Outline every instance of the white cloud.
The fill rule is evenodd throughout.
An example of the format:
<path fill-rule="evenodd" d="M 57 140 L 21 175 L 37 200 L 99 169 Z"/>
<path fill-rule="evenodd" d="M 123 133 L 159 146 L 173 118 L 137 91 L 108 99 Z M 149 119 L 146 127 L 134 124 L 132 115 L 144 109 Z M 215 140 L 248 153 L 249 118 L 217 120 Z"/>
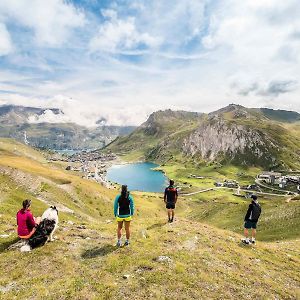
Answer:
<path fill-rule="evenodd" d="M 70 31 L 78 27 L 82 27 L 85 23 L 85 17 L 83 13 L 77 10 L 74 6 L 67 2 L 62 0 L 52 0 L 48 1 L 36 0 L 30 0 L 30 3 L 26 0 L 0 0 L 0 20 L 8 21 L 12 21 L 18 24 L 33 30 L 36 43 L 43 46 L 59 46 L 65 43 L 69 36 Z"/>
<path fill-rule="evenodd" d="M 140 46 L 149 47 L 156 47 L 161 43 L 160 38 L 154 37 L 150 35 L 146 32 L 140 32 L 137 30 L 134 17 L 128 17 L 125 19 L 119 19 L 116 11 L 111 9 L 107 10 L 103 10 L 102 15 L 107 19 L 100 27 L 96 36 L 93 37 L 90 42 L 90 49 L 92 52 L 96 51 L 119 52 L 135 49 Z"/>
<path fill-rule="evenodd" d="M 100 117 L 107 118 L 110 124 L 140 124 L 151 111 L 167 108 L 174 108 L 208 112 L 234 102 L 250 107 L 261 107 L 265 106 L 300 111 L 300 6 L 297 0 L 244 0 L 213 1 L 209 0 L 175 0 L 153 1 L 139 0 L 111 1 L 111 7 L 102 11 L 102 17 L 86 18 L 68 2 L 58 1 L 32 1 L 28 17 L 22 15 L 20 7 L 25 7 L 25 0 L 2 0 L 0 4 L 0 22 L 10 21 L 25 27 L 32 28 L 39 43 L 45 45 L 45 49 L 34 48 L 34 55 L 30 55 L 33 44 L 29 39 L 24 52 L 9 58 L 9 62 L 14 66 L 20 66 L 20 70 L 9 69 L 0 71 L 1 89 L 15 94 L 2 94 L 2 99 L 13 103 L 18 99 L 19 103 L 62 108 L 65 112 L 64 118 L 86 125 L 93 124 Z M 68 48 L 48 49 L 46 45 L 61 45 L 73 29 L 81 26 L 85 21 L 87 25 L 74 32 L 72 42 L 73 52 Z M 58 14 L 50 13 L 51 17 L 41 28 L 37 12 L 42 4 Z M 59 6 L 68 10 L 73 17 L 62 18 Z M 67 95 L 60 98 L 55 95 Z M 11 32 L 13 40 L 16 36 Z M 3 3 L 8 4 L 4 9 Z"/>
<path fill-rule="evenodd" d="M 0 23 L 0 56 L 3 56 L 8 54 L 12 52 L 13 51 L 13 47 L 10 35 L 6 28 L 5 24 Z"/>
<path fill-rule="evenodd" d="M 146 118 L 155 108 L 155 107 L 148 105 L 140 105 L 128 107 L 117 107 L 113 108 L 97 104 L 91 104 L 87 105 L 82 101 L 74 99 L 61 95 L 57 95 L 50 98 L 29 97 L 17 94 L 8 94 L 3 97 L 7 100 L 0 100 L 0 105 L 10 104 L 46 108 L 59 108 L 64 113 L 55 114 L 50 110 L 46 110 L 44 114 L 31 116 L 28 121 L 32 123 L 40 123 L 44 122 L 55 123 L 74 123 L 88 127 L 95 127 L 98 120 L 102 119 L 106 120 L 106 125 L 115 125 L 119 126 L 126 125 L 137 125 L 143 122 Z"/>

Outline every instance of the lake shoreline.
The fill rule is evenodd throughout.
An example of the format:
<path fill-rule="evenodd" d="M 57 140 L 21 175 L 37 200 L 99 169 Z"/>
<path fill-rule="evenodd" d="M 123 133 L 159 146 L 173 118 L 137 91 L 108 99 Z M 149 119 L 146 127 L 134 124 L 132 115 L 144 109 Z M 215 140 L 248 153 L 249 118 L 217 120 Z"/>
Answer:
<path fill-rule="evenodd" d="M 133 191 L 141 192 L 160 193 L 163 191 L 168 179 L 165 172 L 160 168 L 161 166 L 153 162 L 146 161 L 128 162 L 117 159 L 114 161 L 107 167 L 105 179 L 111 184 L 120 186 L 121 182 L 128 185 L 129 189 Z M 122 174 L 123 171 L 126 174 Z"/>

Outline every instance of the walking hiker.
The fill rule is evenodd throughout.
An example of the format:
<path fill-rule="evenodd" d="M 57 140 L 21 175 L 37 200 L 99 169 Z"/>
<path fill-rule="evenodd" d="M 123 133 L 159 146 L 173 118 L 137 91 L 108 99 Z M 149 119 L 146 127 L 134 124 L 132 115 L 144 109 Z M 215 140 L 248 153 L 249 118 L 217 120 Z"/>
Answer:
<path fill-rule="evenodd" d="M 244 226 L 244 232 L 245 238 L 242 239 L 242 242 L 246 244 L 251 244 L 249 243 L 255 244 L 256 231 L 257 225 L 258 220 L 261 214 L 261 207 L 259 203 L 258 204 L 257 196 L 255 195 L 251 195 L 251 203 L 248 208 L 244 221 L 245 221 Z M 249 238 L 249 229 L 252 229 L 252 236 L 251 241 Z"/>
<path fill-rule="evenodd" d="M 174 221 L 175 207 L 177 201 L 178 195 L 178 193 L 176 188 L 174 185 L 174 180 L 170 180 L 169 185 L 165 190 L 164 195 L 164 201 L 166 204 L 167 211 L 168 215 L 168 222 L 170 223 Z"/>
<path fill-rule="evenodd" d="M 18 229 L 17 227 L 17 230 L 18 236 L 23 239 L 29 239 L 31 236 L 35 231 L 35 229 L 40 222 L 41 218 L 39 217 L 35 218 L 31 212 L 30 209 L 31 204 L 31 200 L 25 199 L 22 204 L 23 208 L 18 211 L 16 216 Z"/>
<path fill-rule="evenodd" d="M 132 197 L 127 189 L 127 185 L 122 185 L 121 194 L 116 196 L 114 203 L 114 214 L 118 223 L 117 234 L 117 246 L 119 247 L 122 245 L 121 240 L 123 223 L 125 223 L 126 239 L 124 245 L 127 246 L 129 245 L 130 233 L 130 223 L 132 219 L 132 217 L 134 213 L 134 202 L 133 197 Z"/>

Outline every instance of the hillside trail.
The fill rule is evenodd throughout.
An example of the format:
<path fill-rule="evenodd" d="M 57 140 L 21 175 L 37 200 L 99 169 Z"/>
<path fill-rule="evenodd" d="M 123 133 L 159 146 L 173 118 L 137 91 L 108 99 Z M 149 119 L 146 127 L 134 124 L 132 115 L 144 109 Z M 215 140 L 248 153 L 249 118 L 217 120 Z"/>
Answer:
<path fill-rule="evenodd" d="M 35 285 L 46 278 L 49 291 L 55 296 L 57 285 L 68 286 L 82 283 L 82 290 L 75 285 L 73 297 L 77 299 L 99 299 L 99 288 L 102 295 L 113 292 L 108 299 L 233 299 L 237 295 L 246 299 L 292 299 L 300 283 L 298 273 L 300 261 L 300 240 L 267 243 L 258 241 L 257 245 L 247 246 L 240 243 L 241 235 L 176 215 L 174 223 L 167 223 L 165 214 L 161 211 L 157 216 L 150 218 L 146 215 L 135 215 L 131 225 L 132 234 L 130 247 L 115 247 L 117 223 L 111 219 L 88 222 L 79 220 L 73 221 L 65 219 L 60 222 L 54 241 L 25 254 L 15 250 L 4 251 L 0 260 L 5 275 L 0 286 L 7 286 L 14 282 L 14 288 L 11 292 L 24 289 L 24 278 L 15 276 L 15 270 L 31 265 L 31 275 L 36 278 Z M 21 255 L 22 259 L 17 259 L 18 267 L 6 263 L 14 260 Z M 27 288 L 28 298 L 31 295 Z M 251 297 L 248 290 L 252 290 Z M 14 270 L 10 276 L 11 268 Z M 88 286 L 87 291 L 83 286 Z M 62 299 L 70 297 L 66 295 Z M 126 284 L 124 289 L 124 279 Z"/>

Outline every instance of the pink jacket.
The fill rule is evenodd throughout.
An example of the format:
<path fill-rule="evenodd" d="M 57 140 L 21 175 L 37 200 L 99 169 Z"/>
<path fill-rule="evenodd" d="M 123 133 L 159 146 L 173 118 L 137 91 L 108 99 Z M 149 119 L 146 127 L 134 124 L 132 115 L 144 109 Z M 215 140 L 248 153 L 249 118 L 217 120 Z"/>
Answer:
<path fill-rule="evenodd" d="M 19 210 L 16 217 L 17 217 L 18 233 L 19 236 L 25 236 L 29 234 L 35 226 L 36 224 L 33 216 L 29 209 L 26 210 L 22 209 L 20 210 Z"/>

